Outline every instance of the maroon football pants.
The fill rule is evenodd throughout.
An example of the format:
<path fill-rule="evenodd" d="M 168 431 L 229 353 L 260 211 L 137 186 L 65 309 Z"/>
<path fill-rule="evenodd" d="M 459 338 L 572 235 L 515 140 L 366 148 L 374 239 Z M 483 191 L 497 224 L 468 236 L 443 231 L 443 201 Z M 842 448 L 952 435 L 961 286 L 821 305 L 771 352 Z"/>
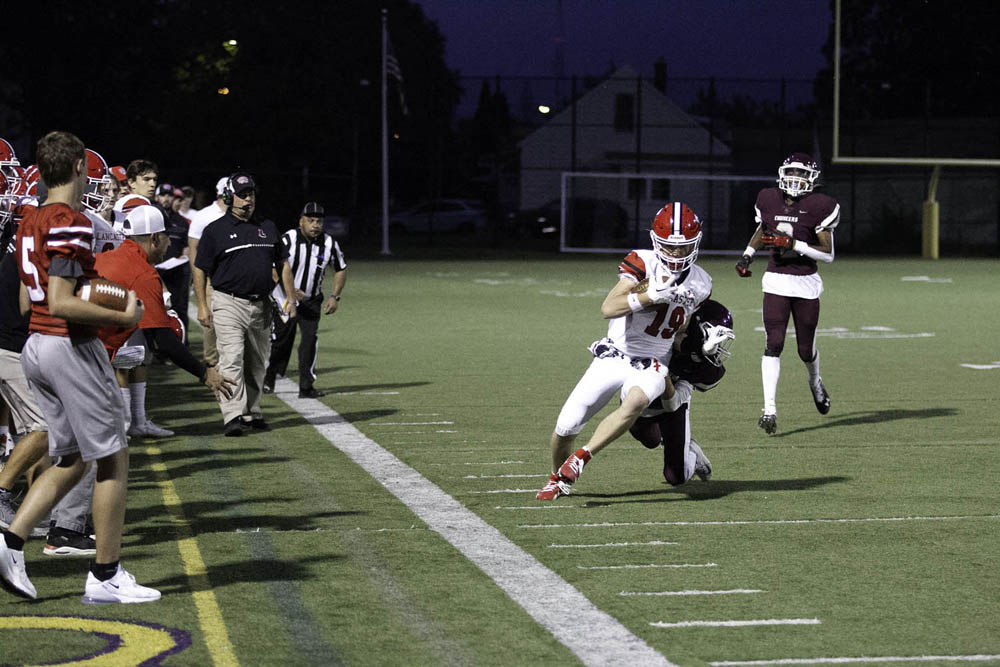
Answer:
<path fill-rule="evenodd" d="M 794 322 L 798 355 L 803 362 L 811 362 L 815 357 L 815 339 L 820 309 L 820 300 L 781 296 L 764 292 L 763 303 L 763 321 L 766 333 L 766 341 L 765 356 L 779 357 L 784 347 L 787 327 L 790 317 Z"/>
<path fill-rule="evenodd" d="M 684 484 L 684 456 L 688 431 L 688 407 L 686 403 L 673 412 L 663 413 L 654 417 L 639 418 L 629 432 L 647 448 L 654 449 L 662 442 L 664 450 L 664 465 L 663 472 L 665 480 L 672 485 Z"/>

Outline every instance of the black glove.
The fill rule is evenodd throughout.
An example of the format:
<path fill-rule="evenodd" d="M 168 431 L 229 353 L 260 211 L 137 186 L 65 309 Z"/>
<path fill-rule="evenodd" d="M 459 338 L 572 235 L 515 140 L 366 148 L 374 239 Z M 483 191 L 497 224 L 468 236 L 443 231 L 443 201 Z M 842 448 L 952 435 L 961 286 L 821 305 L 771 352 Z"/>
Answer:
<path fill-rule="evenodd" d="M 744 254 L 740 259 L 738 263 L 736 264 L 735 269 L 739 276 L 744 278 L 753 276 L 749 268 L 753 259 L 752 256 Z"/>

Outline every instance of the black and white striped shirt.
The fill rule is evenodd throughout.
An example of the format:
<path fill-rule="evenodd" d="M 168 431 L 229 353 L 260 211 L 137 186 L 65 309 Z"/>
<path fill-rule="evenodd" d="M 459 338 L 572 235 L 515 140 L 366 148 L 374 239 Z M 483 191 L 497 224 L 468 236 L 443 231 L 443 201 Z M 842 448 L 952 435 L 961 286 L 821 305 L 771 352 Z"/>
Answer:
<path fill-rule="evenodd" d="M 335 272 L 347 269 L 344 257 L 338 243 L 329 235 L 324 233 L 318 241 L 310 242 L 298 228 L 293 228 L 283 234 L 282 241 L 288 252 L 288 259 L 294 278 L 294 285 L 306 294 L 307 299 L 319 297 L 322 295 L 322 286 L 324 274 L 327 267 L 332 265 Z"/>

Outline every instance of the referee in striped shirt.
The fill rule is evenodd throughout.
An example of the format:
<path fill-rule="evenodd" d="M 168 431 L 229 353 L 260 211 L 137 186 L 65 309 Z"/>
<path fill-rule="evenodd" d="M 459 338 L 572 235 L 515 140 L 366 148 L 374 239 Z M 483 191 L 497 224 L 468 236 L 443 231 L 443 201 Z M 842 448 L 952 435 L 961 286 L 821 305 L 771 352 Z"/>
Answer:
<path fill-rule="evenodd" d="M 346 280 L 346 264 L 338 243 L 329 235 L 323 232 L 324 209 L 320 203 L 310 202 L 303 207 L 297 228 L 290 229 L 281 238 L 287 250 L 295 287 L 305 295 L 297 305 L 297 316 L 286 319 L 281 307 L 285 298 L 280 285 L 276 288 L 276 299 L 271 351 L 263 388 L 264 393 L 272 393 L 278 375 L 285 375 L 296 335 L 296 327 L 301 328 L 302 336 L 298 350 L 300 398 L 318 398 L 325 394 L 314 387 L 316 361 L 318 354 L 317 330 L 321 314 L 336 313 Z M 324 302 L 322 287 L 325 271 L 331 265 L 334 271 L 332 293 Z"/>

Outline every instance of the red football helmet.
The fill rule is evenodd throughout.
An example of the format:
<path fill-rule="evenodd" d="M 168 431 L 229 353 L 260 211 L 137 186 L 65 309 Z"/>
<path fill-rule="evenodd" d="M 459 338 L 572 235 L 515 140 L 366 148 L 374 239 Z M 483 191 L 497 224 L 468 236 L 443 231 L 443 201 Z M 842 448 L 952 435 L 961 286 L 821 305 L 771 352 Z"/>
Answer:
<path fill-rule="evenodd" d="M 40 179 L 40 173 L 37 165 L 31 165 L 21 169 L 22 179 L 17 194 L 23 196 L 38 197 L 38 183 Z"/>
<path fill-rule="evenodd" d="M 106 208 L 110 202 L 110 198 L 106 192 L 106 188 L 110 183 L 109 167 L 103 157 L 95 151 L 85 148 L 87 163 L 87 185 L 81 200 L 85 207 L 93 212 L 98 213 Z"/>
<path fill-rule="evenodd" d="M 13 194 L 17 192 L 20 186 L 21 174 L 20 164 L 16 157 L 13 147 L 7 140 L 0 138 L 0 172 L 4 177 L 6 184 L 5 194 Z"/>
<path fill-rule="evenodd" d="M 12 218 L 15 195 L 8 186 L 8 182 L 4 172 L 0 170 L 0 235 L 2 237 L 7 225 Z"/>
<path fill-rule="evenodd" d="M 702 222 L 691 208 L 680 202 L 673 202 L 666 205 L 656 214 L 650 234 L 653 247 L 657 256 L 666 269 L 672 273 L 679 273 L 689 268 L 696 260 L 702 233 Z"/>
<path fill-rule="evenodd" d="M 778 188 L 791 197 L 801 197 L 813 191 L 817 180 L 821 172 L 817 163 L 806 153 L 796 152 L 788 156 L 778 170 L 779 176 L 777 180 Z"/>

